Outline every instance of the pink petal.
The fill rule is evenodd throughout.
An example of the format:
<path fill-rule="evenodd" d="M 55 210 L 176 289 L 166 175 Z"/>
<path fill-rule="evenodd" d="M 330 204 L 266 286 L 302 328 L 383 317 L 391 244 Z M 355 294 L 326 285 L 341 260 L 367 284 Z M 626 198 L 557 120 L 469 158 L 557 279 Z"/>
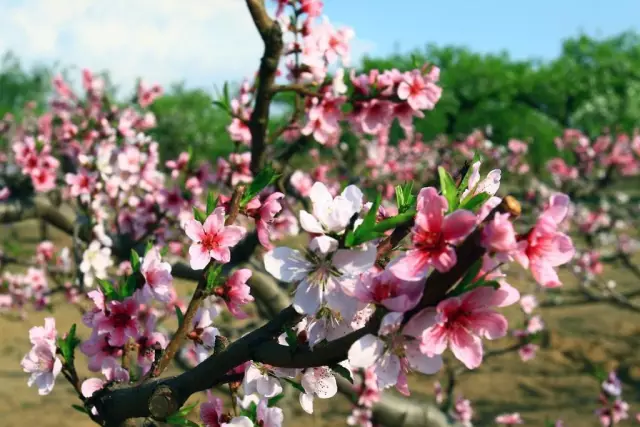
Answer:
<path fill-rule="evenodd" d="M 531 262 L 530 269 L 533 276 L 536 281 L 541 285 L 548 288 L 554 288 L 562 286 L 562 285 L 556 272 L 550 264 L 544 260 L 537 258 Z"/>
<path fill-rule="evenodd" d="M 442 368 L 443 364 L 441 356 L 437 355 L 430 357 L 420 351 L 420 343 L 417 341 L 410 341 L 405 344 L 405 352 L 407 360 L 412 369 L 413 369 L 424 374 L 433 374 L 437 372 Z"/>
<path fill-rule="evenodd" d="M 211 258 L 208 251 L 206 251 L 202 245 L 198 244 L 192 244 L 189 249 L 190 261 L 190 265 L 193 270 L 201 270 L 205 268 L 209 262 Z"/>
<path fill-rule="evenodd" d="M 382 354 L 384 350 L 384 343 L 372 334 L 367 334 L 352 344 L 348 352 L 348 359 L 352 368 L 367 368 L 375 364 Z"/>
<path fill-rule="evenodd" d="M 445 240 L 449 242 L 459 240 L 465 238 L 474 228 L 476 224 L 476 215 L 472 212 L 465 210 L 458 210 L 444 217 L 444 222 L 442 230 Z"/>
<path fill-rule="evenodd" d="M 209 252 L 210 258 L 212 258 L 221 263 L 228 263 L 230 260 L 231 253 L 228 247 L 222 247 L 222 246 L 212 250 Z"/>
<path fill-rule="evenodd" d="M 448 337 L 449 333 L 442 327 L 436 325 L 425 330 L 422 335 L 422 341 L 420 345 L 420 349 L 422 353 L 431 356 L 441 354 L 446 350 Z"/>
<path fill-rule="evenodd" d="M 218 207 L 208 216 L 203 225 L 203 229 L 205 233 L 214 235 L 219 233 L 224 226 L 225 217 L 225 213 L 224 208 Z"/>
<path fill-rule="evenodd" d="M 413 281 L 420 280 L 427 276 L 431 262 L 430 252 L 414 249 L 406 252 L 394 260 L 389 264 L 388 269 L 393 275 L 402 280 Z"/>
<path fill-rule="evenodd" d="M 224 228 L 220 235 L 221 239 L 220 242 L 220 246 L 231 247 L 235 246 L 246 234 L 246 230 L 244 227 L 236 226 L 231 225 Z"/>
<path fill-rule="evenodd" d="M 475 369 L 482 363 L 483 353 L 482 343 L 480 338 L 470 333 L 462 328 L 459 328 L 450 335 L 450 346 L 454 356 L 458 359 L 469 369 Z"/>
<path fill-rule="evenodd" d="M 82 383 L 81 388 L 82 395 L 85 397 L 90 397 L 97 391 L 103 388 L 104 384 L 103 380 L 96 378 L 89 378 Z"/>
<path fill-rule="evenodd" d="M 447 272 L 453 268 L 457 262 L 457 258 L 455 250 L 451 247 L 447 247 L 447 248 L 432 258 L 432 262 L 435 269 L 442 273 Z"/>
<path fill-rule="evenodd" d="M 195 220 L 188 220 L 185 224 L 185 232 L 190 239 L 195 242 L 200 242 L 204 236 L 204 231 L 203 227 L 201 223 Z"/>
<path fill-rule="evenodd" d="M 495 339 L 503 337 L 507 334 L 508 326 L 507 319 L 502 315 L 487 309 L 487 311 L 475 312 L 465 318 L 468 320 L 468 328 L 475 334 L 483 336 L 488 339 Z"/>

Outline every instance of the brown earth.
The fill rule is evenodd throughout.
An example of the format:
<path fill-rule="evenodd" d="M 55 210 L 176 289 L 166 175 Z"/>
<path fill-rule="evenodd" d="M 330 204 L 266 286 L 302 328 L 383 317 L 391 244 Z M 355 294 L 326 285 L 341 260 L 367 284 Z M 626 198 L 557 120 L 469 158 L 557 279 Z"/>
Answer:
<path fill-rule="evenodd" d="M 545 419 L 553 420 L 562 419 L 567 427 L 587 427 L 600 425 L 592 413 L 597 408 L 598 382 L 589 374 L 592 365 L 603 363 L 609 368 L 618 368 L 625 385 L 625 397 L 631 406 L 631 416 L 640 410 L 640 314 L 608 304 L 590 304 L 586 305 L 544 308 L 538 310 L 543 316 L 549 331 L 548 342 L 533 361 L 524 363 L 513 353 L 489 359 L 476 371 L 459 376 L 457 391 L 471 400 L 476 413 L 474 420 L 477 426 L 495 425 L 492 420 L 497 414 L 508 412 L 520 412 L 527 425 L 543 427 Z M 94 425 L 82 414 L 72 409 L 70 404 L 79 403 L 72 389 L 60 376 L 53 391 L 49 396 L 39 396 L 36 389 L 26 387 L 27 375 L 20 369 L 20 360 L 29 349 L 28 331 L 31 326 L 43 324 L 43 319 L 52 314 L 45 312 L 29 312 L 27 320 L 18 321 L 9 316 L 0 316 L 0 426 L 78 427 Z M 329 426 L 344 425 L 349 406 L 343 398 L 337 397 L 329 401 L 317 402 L 316 413 L 312 416 L 302 413 L 294 399 L 293 415 L 285 420 L 285 426 Z M 433 385 L 435 377 L 415 377 L 409 379 L 414 399 L 433 402 Z M 67 304 L 56 304 L 53 313 L 60 331 L 68 330 L 72 323 L 79 323 L 78 310 Z M 32 248 L 38 237 L 38 226 L 33 221 L 19 225 L 20 240 L 25 248 Z M 623 270 L 610 269 L 604 273 L 618 282 L 619 287 L 636 285 L 638 280 Z M 512 282 L 524 292 L 534 289 L 534 285 L 528 277 L 516 271 Z M 506 312 L 516 328 L 521 317 L 517 308 L 509 308 Z M 513 344 L 509 337 L 490 344 L 489 348 L 503 348 Z M 65 236 L 52 232 L 51 239 L 60 244 L 69 244 Z M 79 333 L 81 337 L 88 337 L 88 330 L 80 326 Z M 3 240 L 9 237 L 7 228 L 0 230 Z M 181 284 L 181 291 L 187 293 L 191 284 Z M 89 375 L 79 362 L 81 376 Z M 206 396 L 200 395 L 191 399 L 203 402 Z M 567 281 L 567 291 L 573 289 L 572 283 Z M 78 358 L 81 363 L 84 358 L 80 353 Z"/>

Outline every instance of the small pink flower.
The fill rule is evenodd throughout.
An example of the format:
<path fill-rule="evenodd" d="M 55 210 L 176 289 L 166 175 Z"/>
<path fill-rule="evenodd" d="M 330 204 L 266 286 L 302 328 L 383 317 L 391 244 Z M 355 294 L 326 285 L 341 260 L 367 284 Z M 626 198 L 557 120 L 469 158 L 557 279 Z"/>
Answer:
<path fill-rule="evenodd" d="M 531 314 L 536 307 L 538 307 L 538 302 L 535 296 L 530 294 L 529 295 L 525 295 L 520 298 L 520 303 L 522 310 L 525 314 Z"/>
<path fill-rule="evenodd" d="M 45 323 L 44 327 L 37 326 L 30 329 L 29 334 L 29 338 L 32 344 L 36 345 L 41 342 L 51 343 L 55 346 L 56 342 L 57 332 L 54 318 L 45 318 Z"/>
<path fill-rule="evenodd" d="M 260 244 L 268 250 L 274 249 L 270 241 L 270 225 L 274 220 L 276 215 L 282 210 L 282 206 L 280 203 L 280 199 L 285 198 L 284 194 L 278 192 L 274 192 L 265 199 L 261 204 L 255 216 L 257 233 Z"/>
<path fill-rule="evenodd" d="M 30 373 L 31 375 L 28 381 L 29 388 L 35 383 L 38 388 L 39 395 L 46 395 L 51 392 L 55 384 L 55 379 L 62 369 L 62 362 L 56 356 L 56 347 L 53 342 L 45 341 L 39 341 L 22 360 L 21 365 L 24 371 Z"/>
<path fill-rule="evenodd" d="M 504 414 L 497 416 L 495 420 L 497 424 L 510 425 L 523 424 L 523 420 L 521 418 L 519 413 L 513 413 L 509 414 Z"/>
<path fill-rule="evenodd" d="M 534 344 L 530 343 L 525 345 L 518 350 L 518 353 L 520 357 L 523 362 L 526 362 L 535 358 L 537 351 L 540 347 Z"/>
<path fill-rule="evenodd" d="M 158 249 L 155 246 L 146 253 L 142 260 L 140 270 L 145 279 L 145 285 L 142 292 L 155 296 L 159 301 L 166 302 L 170 299 L 170 289 L 172 285 L 171 264 L 161 261 L 161 257 Z"/>
<path fill-rule="evenodd" d="M 430 307 L 423 310 L 414 318 L 424 329 L 420 350 L 426 355 L 442 354 L 446 348 L 450 347 L 454 355 L 470 369 L 475 369 L 482 363 L 483 351 L 481 337 L 492 340 L 506 335 L 508 326 L 507 318 L 496 312 L 491 308 L 505 306 L 515 302 L 508 292 L 482 286 L 460 296 L 449 298 L 439 303 L 435 309 Z"/>
<path fill-rule="evenodd" d="M 216 397 L 212 394 L 210 390 L 207 390 L 207 401 L 200 405 L 200 418 L 204 424 L 205 427 L 220 427 L 221 423 L 222 416 L 224 415 L 223 410 L 223 404 L 222 399 Z"/>
<path fill-rule="evenodd" d="M 400 312 L 405 312 L 413 308 L 418 302 L 422 295 L 422 286 L 414 282 L 404 281 L 398 278 L 387 270 L 377 273 L 366 273 L 361 276 L 355 287 L 354 296 L 363 302 L 367 303 L 371 302 L 382 305 L 391 311 Z"/>
<path fill-rule="evenodd" d="M 110 301 L 107 305 L 106 312 L 106 316 L 99 321 L 97 325 L 97 332 L 101 334 L 108 334 L 108 342 L 111 346 L 120 347 L 124 345 L 129 338 L 138 339 L 139 333 L 137 322 L 137 316 L 139 307 L 139 303 L 133 298 L 128 298 L 123 301 Z"/>
<path fill-rule="evenodd" d="M 229 248 L 235 246 L 244 236 L 246 231 L 243 227 L 237 226 L 224 226 L 225 214 L 224 209 L 219 207 L 207 218 L 204 224 L 194 220 L 188 220 L 185 226 L 185 231 L 188 237 L 194 242 L 189 249 L 191 269 L 200 270 L 205 268 L 212 258 L 213 259 L 223 264 L 230 261 L 230 252 Z"/>
<path fill-rule="evenodd" d="M 239 308 L 241 306 L 253 301 L 255 300 L 250 294 L 250 288 L 246 283 L 252 275 L 252 271 L 249 269 L 238 269 L 228 279 L 222 291 L 223 293 L 222 297 L 231 313 L 237 318 L 242 319 L 247 317 L 246 313 Z"/>
<path fill-rule="evenodd" d="M 509 219 L 510 215 L 508 213 L 502 214 L 498 212 L 494 216 L 490 222 L 485 226 L 483 230 L 481 243 L 487 250 L 501 254 L 508 255 L 518 249 L 516 238 L 516 234 L 513 225 Z"/>
<path fill-rule="evenodd" d="M 415 280 L 423 278 L 427 275 L 429 267 L 433 266 L 437 270 L 441 272 L 448 272 L 457 262 L 456 254 L 452 244 L 466 237 L 476 225 L 476 216 L 471 211 L 459 210 L 445 216 L 448 205 L 447 200 L 438 194 L 436 188 L 430 187 L 421 189 L 418 197 L 416 221 L 412 234 L 413 248 L 392 262 L 390 266 L 390 271 L 399 278 L 405 280 Z"/>
<path fill-rule="evenodd" d="M 53 259 L 54 255 L 55 247 L 53 243 L 49 241 L 44 241 L 39 243 L 36 250 L 36 257 L 39 263 L 45 264 Z"/>
<path fill-rule="evenodd" d="M 558 226 L 564 219 L 568 211 L 569 199 L 565 194 L 557 194 L 552 196 L 550 205 L 542 214 L 525 240 L 519 243 L 520 249 L 515 255 L 515 259 L 525 268 L 530 269 L 535 280 L 542 286 L 551 288 L 562 286 L 554 268 L 570 261 L 576 253 L 571 238 L 558 230 Z"/>

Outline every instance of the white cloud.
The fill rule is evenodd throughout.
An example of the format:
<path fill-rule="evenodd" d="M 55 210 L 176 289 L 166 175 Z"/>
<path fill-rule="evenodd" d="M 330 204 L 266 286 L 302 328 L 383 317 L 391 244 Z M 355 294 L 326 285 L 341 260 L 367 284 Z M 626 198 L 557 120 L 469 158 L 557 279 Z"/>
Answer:
<path fill-rule="evenodd" d="M 197 86 L 209 89 L 225 80 L 239 81 L 243 76 L 251 75 L 258 67 L 262 50 L 262 43 L 250 17 L 244 0 L 9 0 L 0 16 L 0 52 L 11 50 L 27 63 L 42 62 L 51 64 L 60 61 L 61 65 L 95 70 L 108 70 L 114 82 L 127 91 L 138 77 L 165 85 L 184 79 L 188 86 Z M 373 49 L 372 42 L 358 41 L 354 44 L 354 60 Z"/>

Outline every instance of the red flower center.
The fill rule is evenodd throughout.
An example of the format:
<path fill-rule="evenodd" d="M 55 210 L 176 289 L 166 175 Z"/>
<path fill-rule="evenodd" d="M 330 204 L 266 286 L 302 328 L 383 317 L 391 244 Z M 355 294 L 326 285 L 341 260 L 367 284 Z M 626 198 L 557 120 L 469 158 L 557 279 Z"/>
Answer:
<path fill-rule="evenodd" d="M 414 244 L 419 248 L 423 250 L 427 250 L 432 251 L 444 249 L 446 245 L 443 234 L 440 232 L 432 232 L 421 230 L 419 230 L 416 234 L 414 238 Z"/>
<path fill-rule="evenodd" d="M 205 234 L 202 239 L 201 244 L 205 250 L 209 251 L 217 249 L 220 245 L 219 238 L 217 234 L 211 234 L 205 233 Z"/>

